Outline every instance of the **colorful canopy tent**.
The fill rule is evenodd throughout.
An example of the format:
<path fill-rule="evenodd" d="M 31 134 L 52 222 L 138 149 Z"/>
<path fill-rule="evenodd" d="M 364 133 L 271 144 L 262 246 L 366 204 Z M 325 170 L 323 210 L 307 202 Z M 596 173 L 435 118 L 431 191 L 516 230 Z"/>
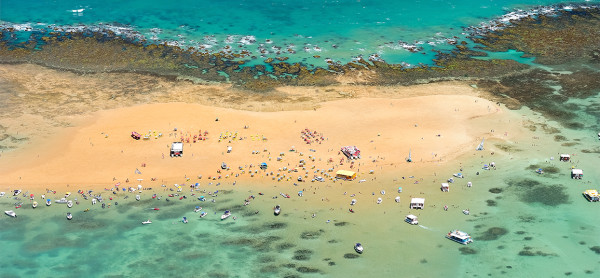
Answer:
<path fill-rule="evenodd" d="M 352 171 L 344 170 L 340 170 L 336 172 L 336 178 L 348 180 L 354 180 L 356 177 L 356 173 Z"/>

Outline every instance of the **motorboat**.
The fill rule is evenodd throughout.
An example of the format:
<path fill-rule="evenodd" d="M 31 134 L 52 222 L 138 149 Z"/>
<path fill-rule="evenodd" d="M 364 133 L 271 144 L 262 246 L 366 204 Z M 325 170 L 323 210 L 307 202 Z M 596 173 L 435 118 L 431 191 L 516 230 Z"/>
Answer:
<path fill-rule="evenodd" d="M 410 214 L 406 216 L 405 221 L 406 222 L 412 225 L 418 225 L 418 217 L 414 215 Z"/>
<path fill-rule="evenodd" d="M 452 230 L 454 231 L 450 231 L 445 237 L 451 240 L 465 245 L 473 242 L 473 241 L 470 235 L 465 232 L 458 230 Z"/>
<path fill-rule="evenodd" d="M 188 222 L 187 218 L 185 217 L 183 217 L 182 220 L 183 223 L 187 224 Z"/>
<path fill-rule="evenodd" d="M 51 205 L 51 199 L 47 199 L 46 201 L 46 205 L 49 206 Z"/>
<path fill-rule="evenodd" d="M 281 211 L 281 209 L 280 205 L 276 205 L 274 208 L 274 215 L 279 215 Z"/>
<path fill-rule="evenodd" d="M 200 215 L 201 218 L 205 217 L 208 213 L 206 212 L 202 212 Z"/>
<path fill-rule="evenodd" d="M 350 205 L 355 205 L 357 201 L 356 199 L 352 199 Z"/>
<path fill-rule="evenodd" d="M 600 196 L 597 190 L 590 189 L 583 192 L 584 197 L 589 201 L 592 202 L 596 202 L 600 201 Z"/>
<path fill-rule="evenodd" d="M 198 212 L 203 209 L 201 208 L 203 207 L 197 206 L 196 206 L 194 210 L 194 212 Z"/>
<path fill-rule="evenodd" d="M 140 195 L 136 195 L 135 199 L 137 200 L 135 201 L 140 201 L 140 197 L 141 199 Z"/>
<path fill-rule="evenodd" d="M 357 253 L 362 254 L 364 249 L 361 243 L 356 243 L 354 247 L 354 249 Z"/>
<path fill-rule="evenodd" d="M 65 204 L 67 203 L 67 199 L 66 198 L 62 198 L 58 200 L 56 200 L 54 201 L 58 204 Z"/>
<path fill-rule="evenodd" d="M 33 201 L 32 206 L 32 208 L 36 208 L 38 206 L 38 202 L 37 201 Z"/>
<path fill-rule="evenodd" d="M 221 217 L 221 220 L 223 220 L 227 218 L 231 215 L 231 212 L 228 210 L 226 210 Z"/>
<path fill-rule="evenodd" d="M 66 217 L 68 220 L 72 220 L 72 218 L 73 218 L 71 213 L 69 211 L 66 215 Z"/>
<path fill-rule="evenodd" d="M 464 211 L 463 209 L 463 214 L 468 215 L 470 214 L 470 210 L 469 209 L 465 209 Z"/>
<path fill-rule="evenodd" d="M 382 198 L 378 198 L 377 200 L 377 204 L 381 204 L 382 202 Z"/>
<path fill-rule="evenodd" d="M 67 206 L 68 208 L 72 208 L 73 204 L 74 203 L 70 200 L 68 201 L 67 202 Z"/>
<path fill-rule="evenodd" d="M 458 178 L 464 178 L 463 174 L 461 173 L 456 173 L 452 175 L 455 177 Z"/>
<path fill-rule="evenodd" d="M 152 222 L 152 221 L 148 219 L 148 220 L 142 222 L 142 224 L 145 224 L 143 225 L 147 224 L 151 224 Z"/>
<path fill-rule="evenodd" d="M 11 210 L 7 211 L 5 211 L 5 214 L 11 217 L 15 217 L 17 216 L 15 212 Z"/>

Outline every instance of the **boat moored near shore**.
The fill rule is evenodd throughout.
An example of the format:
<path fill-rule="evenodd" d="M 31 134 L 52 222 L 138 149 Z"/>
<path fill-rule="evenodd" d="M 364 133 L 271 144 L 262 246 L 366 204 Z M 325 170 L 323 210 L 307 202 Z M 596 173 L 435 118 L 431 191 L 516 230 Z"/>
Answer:
<path fill-rule="evenodd" d="M 591 189 L 583 192 L 584 197 L 589 201 L 592 202 L 596 202 L 600 201 L 600 196 L 597 190 L 593 190 Z"/>
<path fill-rule="evenodd" d="M 5 214 L 11 217 L 15 217 L 17 216 L 15 212 L 11 210 L 7 211 L 5 211 Z"/>

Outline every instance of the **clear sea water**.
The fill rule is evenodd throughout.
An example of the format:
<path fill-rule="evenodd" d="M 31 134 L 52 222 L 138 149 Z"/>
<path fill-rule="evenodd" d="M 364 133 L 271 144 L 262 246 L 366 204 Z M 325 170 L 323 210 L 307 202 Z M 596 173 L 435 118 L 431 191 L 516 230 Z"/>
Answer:
<path fill-rule="evenodd" d="M 295 277 L 595 277 L 600 256 L 600 224 L 597 220 L 600 203 L 588 203 L 580 194 L 587 189 L 599 189 L 600 175 L 594 168 L 598 161 L 599 99 L 595 97 L 573 102 L 584 108 L 577 113 L 584 129 L 567 129 L 525 109 L 519 112 L 525 122 L 530 120 L 537 129 L 518 141 L 505 143 L 509 148 L 486 140 L 486 150 L 496 150 L 498 154 L 471 151 L 437 171 L 448 176 L 460 169 L 475 186 L 467 188 L 461 180 L 454 184 L 450 193 L 439 192 L 439 177 L 423 176 L 427 183 L 416 185 L 407 180 L 399 183 L 404 188 L 401 205 L 394 202 L 395 193 L 385 195 L 383 204 L 375 205 L 376 195 L 359 196 L 356 214 L 347 213 L 348 207 L 307 207 L 305 199 L 316 201 L 309 194 L 284 200 L 271 198 L 282 191 L 292 193 L 298 189 L 289 184 L 279 184 L 261 196 L 224 182 L 218 190 L 234 190 L 227 194 L 219 194 L 215 203 L 197 201 L 189 190 L 185 200 L 164 201 L 168 192 L 157 191 L 163 200 L 153 200 L 146 191 L 139 202 L 133 200 L 134 194 L 119 194 L 108 209 L 86 202 L 69 209 L 64 205 L 44 206 L 39 198 L 40 205 L 35 211 L 23 197 L 24 207 L 14 209 L 15 201 L 7 196 L 0 198 L 1 211 L 12 209 L 20 215 L 16 218 L 0 215 L 0 277 L 40 276 L 45 277 L 166 277 Z M 290 59 L 319 65 L 323 60 L 311 57 L 316 54 L 341 61 L 349 61 L 353 56 L 379 53 L 387 62 L 429 63 L 433 56 L 429 50 L 449 48 L 445 43 L 427 44 L 454 36 L 463 37 L 462 27 L 479 24 L 519 8 L 559 3 L 555 1 L 361 1 L 181 1 L 175 5 L 172 1 L 3 1 L 0 6 L 0 19 L 8 24 L 95 26 L 101 23 L 119 26 L 162 40 L 214 45 L 217 49 L 229 44 L 234 45 L 244 36 L 254 36 L 257 42 L 244 46 L 254 51 L 261 45 L 295 46 L 298 53 Z M 444 234 L 455 227 L 471 233 L 476 241 L 466 249 L 444 238 Z M 430 202 L 424 211 L 410 211 L 403 200 L 422 193 L 445 202 Z M 398 42 L 423 42 L 423 53 L 411 53 L 398 46 Z M 377 184 L 377 191 L 395 192 L 399 184 L 391 180 Z M 544 131 L 543 124 L 558 128 L 566 139 L 562 142 Z M 401 220 L 410 212 L 418 215 L 422 225 L 412 227 Z M 569 173 L 571 166 L 583 168 L 584 180 L 570 180 Z M 352 247 L 355 242 L 364 243 L 366 252 L 355 259 Z M 572 163 L 557 162 L 559 152 L 574 154 Z M 231 209 L 238 219 L 218 220 L 224 209 Z M 281 216 L 273 217 L 272 206 L 280 203 L 285 210 Z M 209 215 L 201 219 L 192 210 L 199 204 Z M 481 166 L 496 161 L 497 170 L 484 171 Z M 349 185 L 348 192 L 363 190 L 367 184 Z M 250 193 L 258 197 L 248 206 L 241 206 Z M 495 56 L 513 58 L 521 54 L 509 51 Z M 531 167 L 547 169 L 544 175 L 537 175 Z M 203 182 L 201 188 L 213 191 L 218 189 Z M 65 220 L 67 210 L 75 215 L 72 221 Z M 187 225 L 179 221 L 184 215 L 191 221 Z M 472 215 L 466 216 L 460 211 L 468 207 Z M 140 223 L 147 219 L 154 221 L 149 226 Z M 113 196 L 110 192 L 102 192 L 104 197 Z M 215 36 L 209 42 L 204 36 Z"/>
<path fill-rule="evenodd" d="M 432 49 L 438 50 L 451 49 L 447 39 L 463 40 L 466 36 L 463 28 L 478 25 L 519 9 L 527 10 L 540 5 L 551 5 L 570 1 L 534 0 L 466 0 L 458 1 L 436 0 L 307 0 L 297 1 L 277 0 L 273 1 L 233 0 L 224 1 L 194 0 L 173 1 L 157 0 L 108 1 L 82 0 L 25 0 L 21 1 L 3 1 L 0 6 L 0 21 L 10 26 L 41 28 L 49 26 L 110 26 L 126 33 L 133 33 L 150 40 L 158 40 L 189 47 L 216 52 L 229 45 L 235 50 L 248 49 L 258 58 L 248 61 L 248 65 L 262 63 L 266 57 L 288 56 L 291 62 L 302 62 L 307 65 L 324 66 L 326 59 L 346 63 L 359 56 L 368 57 L 375 53 L 389 63 L 430 64 L 435 54 Z M 403 45 L 419 47 L 419 51 L 413 53 L 405 49 Z M 596 4 L 598 0 L 589 0 L 581 3 Z M 293 50 L 296 54 L 290 54 L 288 50 Z"/>

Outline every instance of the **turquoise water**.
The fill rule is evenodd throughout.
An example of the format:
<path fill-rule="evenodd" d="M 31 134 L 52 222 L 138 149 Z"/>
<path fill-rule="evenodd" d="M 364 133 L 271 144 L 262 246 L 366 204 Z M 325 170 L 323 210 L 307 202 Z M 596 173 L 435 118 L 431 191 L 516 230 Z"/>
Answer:
<path fill-rule="evenodd" d="M 465 40 L 465 27 L 476 26 L 518 9 L 530 9 L 540 5 L 551 5 L 570 1 L 530 0 L 509 1 L 475 0 L 456 1 L 432 0 L 411 1 L 399 0 L 351 0 L 259 1 L 243 0 L 221 1 L 159 1 L 83 1 L 77 0 L 43 1 L 4 1 L 0 8 L 0 19 L 5 26 L 40 29 L 50 25 L 79 29 L 85 26 L 92 29 L 99 27 L 112 29 L 134 37 L 193 47 L 201 51 L 218 52 L 229 46 L 235 51 L 249 50 L 255 58 L 249 58 L 249 65 L 261 63 L 266 57 L 290 56 L 289 62 L 302 62 L 308 65 L 324 66 L 326 59 L 346 63 L 359 56 L 368 57 L 375 54 L 389 63 L 430 64 L 435 53 L 430 50 L 446 50 L 454 47 L 447 42 Z M 596 0 L 583 2 L 594 5 Z M 407 49 L 414 49 L 414 54 Z"/>

